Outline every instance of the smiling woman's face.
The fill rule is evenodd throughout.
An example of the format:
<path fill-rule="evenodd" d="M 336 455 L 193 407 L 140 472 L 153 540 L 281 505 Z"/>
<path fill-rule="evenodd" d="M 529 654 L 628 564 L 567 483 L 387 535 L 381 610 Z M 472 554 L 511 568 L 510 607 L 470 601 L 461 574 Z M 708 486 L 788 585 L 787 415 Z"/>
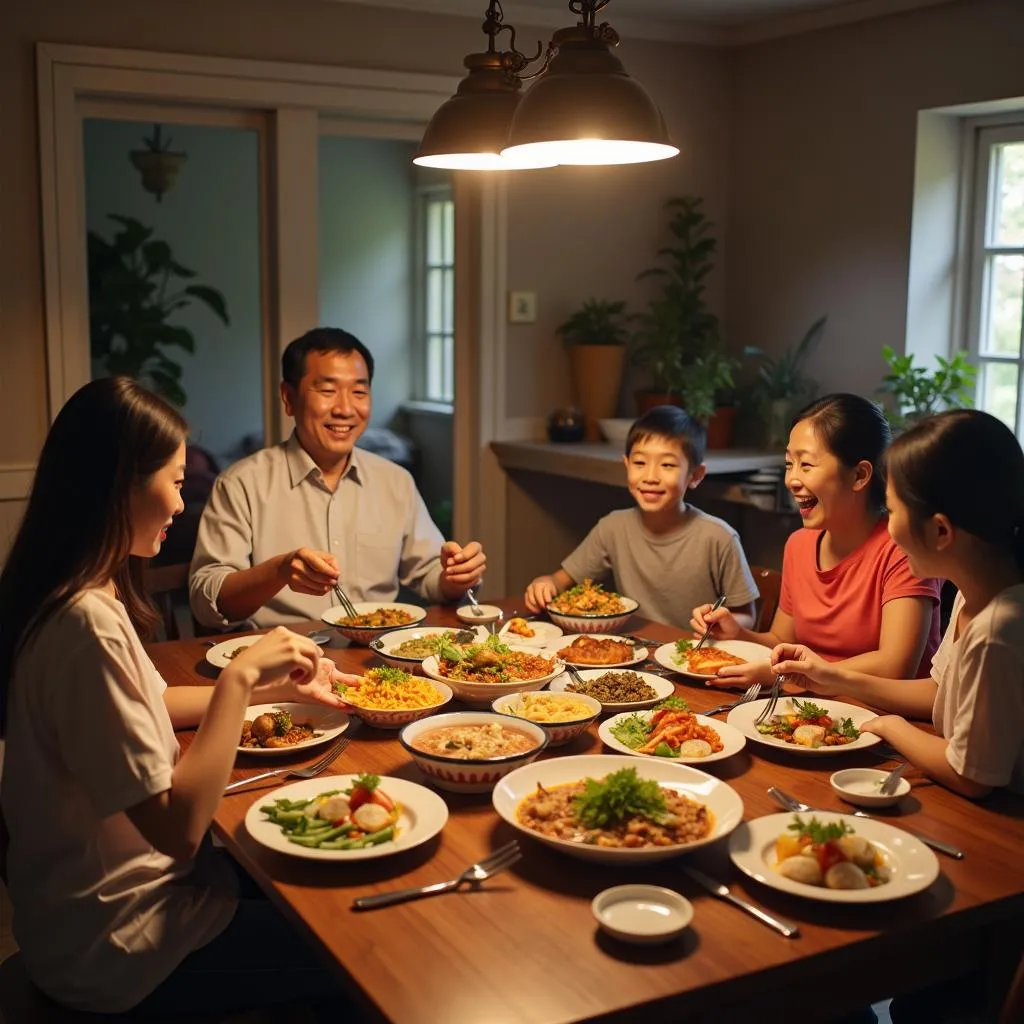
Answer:
<path fill-rule="evenodd" d="M 158 554 L 174 517 L 181 513 L 185 507 L 180 494 L 184 479 L 185 463 L 185 446 L 184 441 L 173 456 L 143 484 L 133 487 L 129 504 L 133 538 L 130 554 L 140 557 L 150 558 Z"/>
<path fill-rule="evenodd" d="M 847 467 L 828 448 L 816 430 L 812 420 L 801 420 L 792 428 L 785 456 L 785 484 L 795 499 L 804 527 L 826 529 L 837 522 L 862 509 L 867 484 L 859 475 L 857 469 Z"/>

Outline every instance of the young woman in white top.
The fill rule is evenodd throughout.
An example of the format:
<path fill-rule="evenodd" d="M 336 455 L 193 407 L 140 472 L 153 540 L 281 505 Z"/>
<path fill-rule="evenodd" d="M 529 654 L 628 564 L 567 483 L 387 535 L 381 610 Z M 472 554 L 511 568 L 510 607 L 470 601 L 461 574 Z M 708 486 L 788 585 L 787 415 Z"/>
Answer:
<path fill-rule="evenodd" d="M 16 937 L 29 975 L 40 989 L 65 1006 L 111 1015 L 144 1004 L 176 1013 L 261 1006 L 274 999 L 280 975 L 263 975 L 259 987 L 249 984 L 253 965 L 281 970 L 304 997 L 334 990 L 327 972 L 311 970 L 292 933 L 265 901 L 241 900 L 229 859 L 209 848 L 207 830 L 232 770 L 245 710 L 252 703 L 289 699 L 341 704 L 331 687 L 340 675 L 311 640 L 279 627 L 225 667 L 215 685 L 167 688 L 144 651 L 138 634 L 148 635 L 157 617 L 140 587 L 141 560 L 157 554 L 175 515 L 180 514 L 187 424 L 174 409 L 126 377 L 96 380 L 77 391 L 59 413 L 43 447 L 26 513 L 0 578 L 0 724 L 7 743 L 0 802 L 9 834 L 6 864 Z M 199 725 L 195 740 L 181 755 L 173 729 Z M 196 983 L 197 965 L 208 983 Z"/>
<path fill-rule="evenodd" d="M 781 644 L 771 654 L 776 672 L 793 677 L 818 694 L 847 694 L 888 712 L 861 727 L 884 738 L 913 764 L 941 783 L 964 796 L 978 799 L 997 786 L 1024 792 L 1024 454 L 1011 431 L 993 416 L 974 410 L 957 410 L 936 415 L 911 428 L 893 444 L 888 457 L 889 532 L 908 557 L 912 571 L 919 576 L 949 578 L 959 589 L 949 626 L 932 663 L 931 678 L 903 681 L 881 678 L 826 662 L 803 645 Z M 935 735 L 909 724 L 903 716 L 932 719 Z"/>

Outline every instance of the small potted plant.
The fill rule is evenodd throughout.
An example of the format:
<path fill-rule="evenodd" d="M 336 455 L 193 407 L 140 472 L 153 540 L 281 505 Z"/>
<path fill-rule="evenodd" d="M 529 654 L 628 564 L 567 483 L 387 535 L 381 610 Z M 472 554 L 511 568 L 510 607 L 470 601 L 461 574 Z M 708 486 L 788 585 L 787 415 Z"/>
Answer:
<path fill-rule="evenodd" d="M 556 328 L 568 350 L 576 405 L 582 410 L 586 421 L 585 440 L 599 439 L 598 420 L 613 417 L 617 411 L 628 333 L 626 322 L 626 302 L 588 299 L 563 323 Z"/>
<path fill-rule="evenodd" d="M 790 422 L 798 410 L 812 398 L 817 389 L 817 383 L 805 373 L 805 363 L 822 338 L 828 316 L 821 316 L 807 331 L 799 343 L 786 349 L 780 356 L 775 358 L 756 346 L 747 346 L 743 354 L 761 359 L 751 395 L 768 423 L 768 443 L 771 448 L 784 448 L 788 437 Z"/>
<path fill-rule="evenodd" d="M 891 401 L 887 414 L 894 430 L 904 430 L 921 419 L 943 409 L 969 407 L 973 405 L 973 392 L 976 373 L 975 367 L 969 363 L 965 352 L 958 352 L 949 360 L 937 356 L 938 369 L 931 373 L 924 367 L 915 365 L 913 355 L 898 355 L 887 344 L 881 351 L 889 369 L 879 390 L 882 395 L 890 397 Z"/>
<path fill-rule="evenodd" d="M 160 124 L 155 124 L 152 136 L 144 136 L 143 141 L 145 149 L 131 151 L 129 155 L 131 162 L 142 176 L 142 183 L 145 190 L 155 195 L 157 202 L 162 201 L 162 195 L 171 188 L 181 168 L 187 159 L 187 154 L 182 151 L 171 151 L 173 140 L 169 137 L 163 138 Z"/>

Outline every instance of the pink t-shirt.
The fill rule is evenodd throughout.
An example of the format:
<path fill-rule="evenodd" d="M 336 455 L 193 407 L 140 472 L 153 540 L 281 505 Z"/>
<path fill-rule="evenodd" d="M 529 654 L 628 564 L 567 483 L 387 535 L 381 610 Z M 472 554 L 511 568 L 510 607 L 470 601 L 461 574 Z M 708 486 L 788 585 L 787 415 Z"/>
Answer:
<path fill-rule="evenodd" d="M 796 640 L 830 661 L 844 660 L 879 648 L 883 606 L 890 600 L 908 597 L 927 597 L 933 601 L 932 617 L 918 677 L 928 676 L 932 658 L 940 642 L 939 580 L 916 578 L 910 571 L 906 555 L 888 535 L 887 522 L 883 519 L 862 546 L 829 570 L 819 569 L 818 550 L 824 531 L 803 528 L 789 536 L 784 553 L 779 609 L 792 617 Z"/>

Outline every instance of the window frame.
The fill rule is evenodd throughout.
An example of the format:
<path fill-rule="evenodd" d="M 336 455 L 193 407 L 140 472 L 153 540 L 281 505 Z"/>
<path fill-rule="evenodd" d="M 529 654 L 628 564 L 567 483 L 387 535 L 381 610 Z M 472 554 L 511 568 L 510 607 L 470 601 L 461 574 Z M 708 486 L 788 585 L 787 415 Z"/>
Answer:
<path fill-rule="evenodd" d="M 973 401 L 979 408 L 984 391 L 986 367 L 993 365 L 1012 365 L 1018 367 L 1015 433 L 1019 439 L 1024 438 L 1024 302 L 1021 309 L 1020 345 L 1017 355 L 982 352 L 982 334 L 988 315 L 986 304 L 986 275 L 989 258 L 1000 255 L 1024 255 L 1024 243 L 1013 246 L 988 244 L 992 216 L 995 179 L 992 159 L 993 147 L 1008 143 L 1024 143 L 1024 109 L 1008 115 L 967 120 L 965 128 L 969 152 L 964 164 L 967 171 L 964 194 L 967 198 L 967 211 L 963 226 L 964 239 L 962 268 L 964 318 L 962 339 L 970 360 L 978 370 Z"/>
<path fill-rule="evenodd" d="M 414 372 L 412 385 L 413 401 L 418 406 L 432 408 L 440 412 L 453 409 L 455 394 L 455 352 L 454 348 L 455 326 L 455 228 L 455 198 L 453 184 L 438 182 L 418 185 L 416 189 L 415 212 L 416 222 L 414 256 L 414 349 L 412 362 Z M 451 262 L 439 264 L 440 268 L 450 270 L 452 283 L 451 306 L 452 312 L 451 331 L 440 333 L 450 346 L 450 356 L 443 364 L 442 377 L 447 363 L 447 382 L 450 396 L 431 394 L 428 389 L 429 332 L 427 325 L 427 294 L 429 269 L 427 254 L 428 213 L 430 204 L 438 201 L 452 203 L 452 245 Z"/>

